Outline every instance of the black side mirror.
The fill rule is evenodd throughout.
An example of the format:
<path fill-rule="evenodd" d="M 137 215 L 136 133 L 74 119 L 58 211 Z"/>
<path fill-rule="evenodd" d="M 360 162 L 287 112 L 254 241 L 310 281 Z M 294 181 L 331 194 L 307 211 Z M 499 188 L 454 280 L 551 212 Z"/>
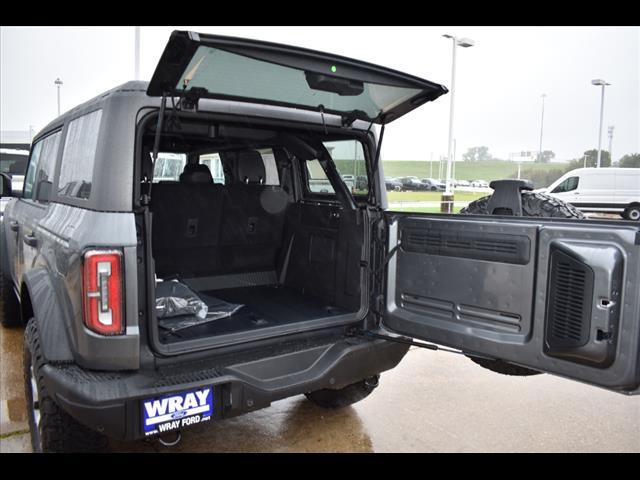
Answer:
<path fill-rule="evenodd" d="M 45 180 L 41 180 L 38 184 L 38 189 L 37 191 L 36 200 L 40 202 L 49 202 L 51 197 L 52 186 L 52 182 Z"/>
<path fill-rule="evenodd" d="M 12 191 L 12 186 L 11 177 L 7 174 L 2 173 L 4 174 L 0 174 L 1 178 L 0 194 L 0 198 L 3 197 L 11 197 L 13 196 Z"/>

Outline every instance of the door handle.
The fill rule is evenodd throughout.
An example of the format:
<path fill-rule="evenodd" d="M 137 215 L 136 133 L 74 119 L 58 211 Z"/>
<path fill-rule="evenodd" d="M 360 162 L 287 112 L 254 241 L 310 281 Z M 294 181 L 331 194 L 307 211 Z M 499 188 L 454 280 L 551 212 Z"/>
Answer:
<path fill-rule="evenodd" d="M 18 222 L 14 220 L 9 222 L 10 228 L 12 231 L 17 232 L 19 229 L 19 224 Z"/>
<path fill-rule="evenodd" d="M 37 238 L 32 234 L 25 234 L 23 238 L 24 243 L 32 247 L 36 247 L 37 245 Z"/>

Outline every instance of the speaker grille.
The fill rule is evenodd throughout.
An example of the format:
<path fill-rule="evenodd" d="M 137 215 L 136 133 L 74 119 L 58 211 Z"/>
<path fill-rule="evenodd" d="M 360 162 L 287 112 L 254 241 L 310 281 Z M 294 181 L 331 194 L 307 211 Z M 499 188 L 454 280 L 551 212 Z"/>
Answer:
<path fill-rule="evenodd" d="M 530 242 L 528 237 L 520 235 L 508 235 L 483 232 L 471 232 L 438 230 L 424 231 L 405 229 L 402 234 L 402 245 L 404 250 L 410 252 L 484 260 L 506 263 L 528 264 L 530 255 Z"/>
<path fill-rule="evenodd" d="M 593 272 L 587 265 L 556 249 L 551 256 L 551 276 L 549 286 L 549 300 L 547 316 L 547 344 L 552 347 L 577 347 L 586 344 L 589 337 L 591 300 L 593 291 Z"/>

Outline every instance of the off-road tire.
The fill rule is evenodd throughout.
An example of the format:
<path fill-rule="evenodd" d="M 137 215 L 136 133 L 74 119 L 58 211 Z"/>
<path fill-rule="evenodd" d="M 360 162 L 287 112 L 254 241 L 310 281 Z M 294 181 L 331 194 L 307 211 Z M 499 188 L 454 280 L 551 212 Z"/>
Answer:
<path fill-rule="evenodd" d="M 20 304 L 13 291 L 11 280 L 5 276 L 5 272 L 4 268 L 0 272 L 0 323 L 5 327 L 13 327 L 22 325 L 20 310 Z"/>
<path fill-rule="evenodd" d="M 340 389 L 335 390 L 331 389 L 324 389 L 304 394 L 313 403 L 323 408 L 330 409 L 339 409 L 353 404 L 369 396 L 378 384 L 378 376 L 371 379 L 363 380 Z"/>
<path fill-rule="evenodd" d="M 526 191 L 521 193 L 523 216 L 583 219 L 584 217 L 583 213 L 573 206 L 561 200 L 546 194 Z M 486 196 L 472 202 L 466 207 L 460 210 L 460 214 L 479 214 L 488 215 L 488 203 L 491 196 Z"/>
<path fill-rule="evenodd" d="M 43 381 L 42 368 L 45 363 L 41 350 L 35 320 L 31 319 L 28 323 L 25 332 L 24 357 L 24 370 L 25 394 L 27 409 L 27 416 L 29 424 L 33 451 L 37 453 L 73 453 L 77 452 L 88 453 L 102 452 L 106 450 L 108 443 L 107 437 L 92 430 L 76 421 L 60 407 L 55 402 L 49 394 Z M 32 410 L 33 396 L 31 376 L 31 365 L 38 392 L 38 400 L 40 415 L 39 429 Z"/>
<path fill-rule="evenodd" d="M 487 369 L 501 374 L 513 376 L 531 376 L 541 374 L 542 372 L 512 364 L 501 360 L 495 360 L 471 356 L 467 355 L 471 360 L 481 366 Z"/>
<path fill-rule="evenodd" d="M 536 217 L 548 217 L 578 219 L 584 218 L 583 214 L 573 206 L 561 200 L 546 194 L 526 191 L 521 193 L 523 216 Z M 497 359 L 495 360 L 470 356 L 471 360 L 485 368 L 498 373 L 515 376 L 528 376 L 540 374 L 541 372 L 527 368 L 511 364 L 502 360 Z M 460 211 L 461 214 L 475 214 L 488 215 L 488 203 L 491 196 L 485 196 L 471 203 Z"/>

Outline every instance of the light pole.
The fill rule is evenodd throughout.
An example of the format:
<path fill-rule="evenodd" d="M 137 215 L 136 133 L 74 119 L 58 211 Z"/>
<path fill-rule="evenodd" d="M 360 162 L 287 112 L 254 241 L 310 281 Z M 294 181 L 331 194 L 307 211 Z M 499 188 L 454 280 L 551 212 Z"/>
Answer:
<path fill-rule="evenodd" d="M 594 79 L 591 83 L 596 86 L 601 86 L 601 101 L 600 118 L 599 131 L 598 152 L 596 166 L 596 168 L 600 168 L 601 164 L 601 149 L 602 133 L 603 119 L 604 99 L 605 87 L 611 84 L 601 79 Z"/>
<path fill-rule="evenodd" d="M 614 126 L 610 126 L 608 127 L 609 145 L 609 150 L 611 165 L 613 166 L 612 144 L 613 136 Z"/>
<path fill-rule="evenodd" d="M 452 211 L 453 195 L 451 189 L 452 152 L 453 142 L 454 109 L 455 91 L 456 54 L 456 47 L 459 46 L 466 48 L 472 46 L 476 43 L 472 40 L 467 38 L 459 38 L 446 34 L 443 37 L 452 39 L 452 72 L 451 87 L 449 132 L 447 164 L 445 185 L 446 187 L 443 196 L 443 205 L 442 209 L 447 208 L 443 211 L 450 213 Z"/>
<path fill-rule="evenodd" d="M 542 109 L 541 122 L 540 137 L 539 150 L 539 154 L 538 161 L 542 163 L 543 162 L 542 153 L 542 145 L 543 133 L 544 111 L 545 99 L 547 95 L 543 93 L 541 97 L 542 99 Z"/>
<path fill-rule="evenodd" d="M 140 62 L 140 27 L 136 25 L 135 30 L 135 45 L 134 60 L 135 64 L 134 68 L 135 80 L 139 80 L 140 78 L 139 72 Z"/>
<path fill-rule="evenodd" d="M 63 84 L 63 82 L 59 79 L 61 78 L 57 78 L 54 82 L 55 85 L 57 85 L 57 100 L 58 116 L 60 116 L 60 88 Z"/>

